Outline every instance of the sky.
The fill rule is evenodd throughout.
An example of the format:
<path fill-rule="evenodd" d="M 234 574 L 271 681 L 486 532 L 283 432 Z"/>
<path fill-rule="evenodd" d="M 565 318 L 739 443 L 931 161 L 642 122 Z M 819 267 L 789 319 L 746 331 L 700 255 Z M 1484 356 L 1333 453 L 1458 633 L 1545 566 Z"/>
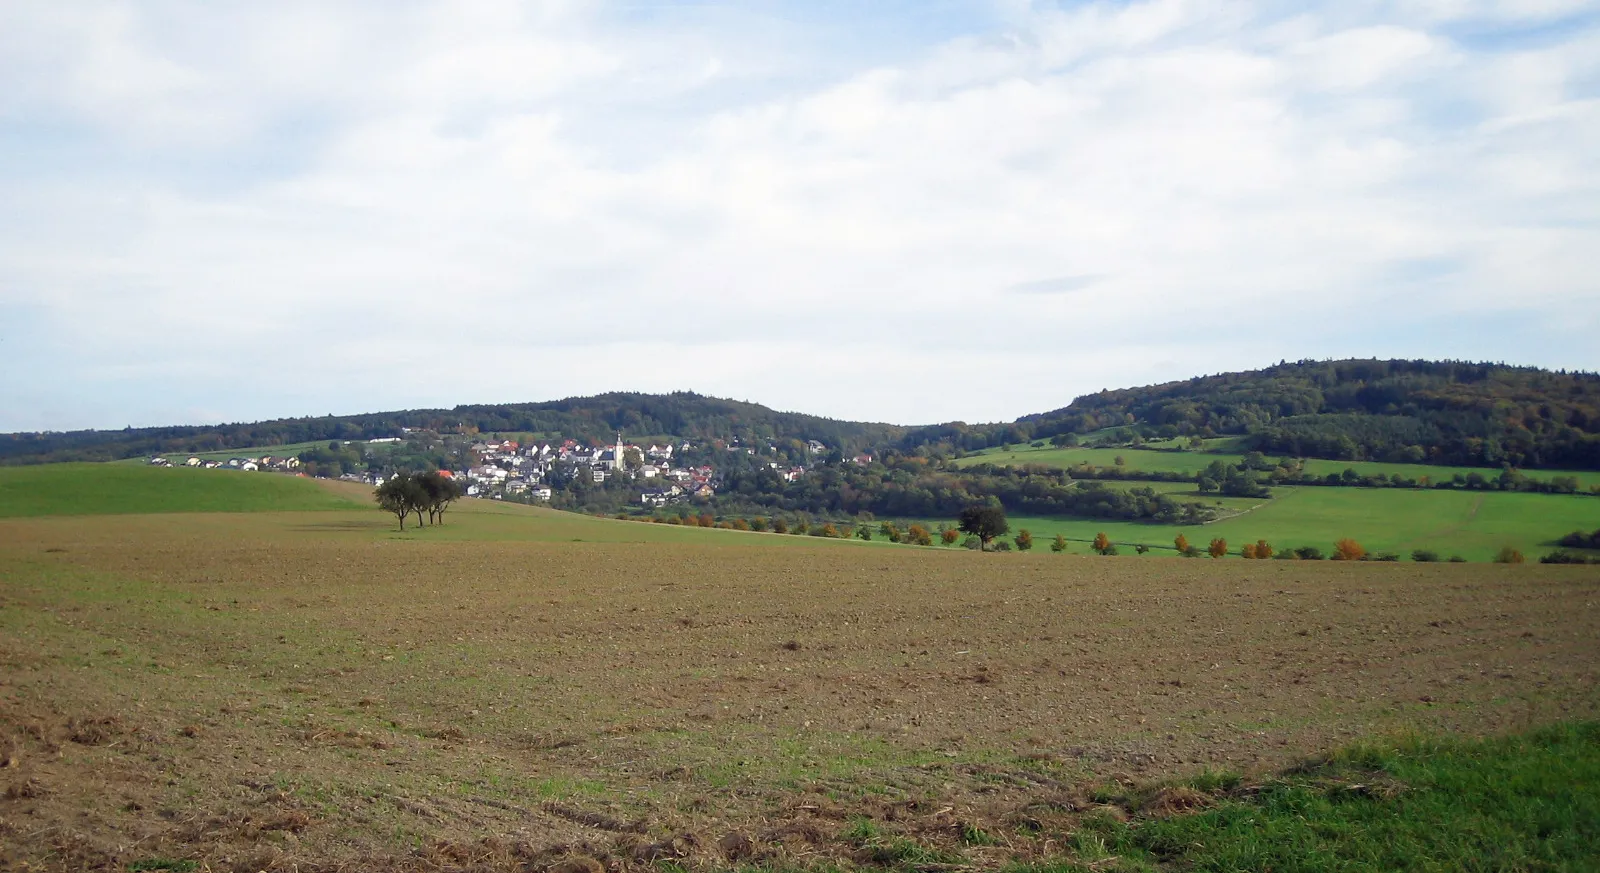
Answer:
<path fill-rule="evenodd" d="M 561 398 L 610 391 L 693 391 L 837 418 L 905 423 L 999 421 L 1063 406 L 1081 394 L 1310 358 L 1452 358 L 1600 371 L 1600 3 L 1575 0 L 1387 0 L 1059 2 L 1024 0 L 633 2 L 10 0 L 0 4 L 0 432 L 193 424 Z"/>

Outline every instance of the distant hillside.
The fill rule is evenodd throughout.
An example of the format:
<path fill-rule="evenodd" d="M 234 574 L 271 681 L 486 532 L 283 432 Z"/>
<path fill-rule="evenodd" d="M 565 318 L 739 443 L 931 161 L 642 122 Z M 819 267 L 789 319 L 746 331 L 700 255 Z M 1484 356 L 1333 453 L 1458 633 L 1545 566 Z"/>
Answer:
<path fill-rule="evenodd" d="M 1042 440 L 1062 442 L 1115 427 L 1144 438 L 1239 436 L 1248 447 L 1271 455 L 1497 467 L 1600 469 L 1600 375 L 1460 362 L 1350 360 L 1286 363 L 1264 369 L 1084 395 L 1065 407 L 1003 423 L 969 425 L 961 422 L 916 427 L 840 421 L 690 393 L 657 394 L 615 393 L 530 404 L 479 405 L 207 426 L 0 435 L 0 464 L 107 460 L 161 454 L 211 452 L 331 440 L 363 440 L 400 435 L 404 427 L 451 433 L 520 433 L 540 439 L 574 438 L 589 443 L 608 442 L 619 429 L 631 440 L 665 439 L 820 442 L 845 454 L 886 451 L 944 454 Z"/>
<path fill-rule="evenodd" d="M 608 442 L 619 429 L 635 441 L 650 438 L 820 441 L 832 449 L 855 452 L 898 439 L 906 429 L 890 425 L 847 422 L 796 413 L 779 412 L 760 405 L 685 393 L 661 395 L 613 393 L 539 403 L 459 406 L 452 409 L 427 409 L 205 426 L 183 426 L 0 435 L 0 464 L 109 460 L 163 454 L 209 452 L 248 447 L 266 447 L 327 440 L 361 440 L 397 436 L 406 428 L 458 433 L 501 432 L 530 434 L 542 439 L 573 438 L 592 443 Z"/>
<path fill-rule="evenodd" d="M 1268 454 L 1332 459 L 1539 468 L 1600 469 L 1600 375 L 1488 364 L 1449 362 L 1349 360 L 1345 361 L 1284 363 L 1257 371 L 1216 375 L 1148 387 L 1106 391 L 1080 397 L 1067 407 L 1025 417 L 1009 425 L 966 430 L 964 447 L 1056 439 L 1131 424 L 1146 437 L 1241 435 L 1247 437 L 1246 446 Z M 906 437 L 914 442 L 938 430 L 921 428 Z"/>
<path fill-rule="evenodd" d="M 335 494 L 310 479 L 288 476 L 226 474 L 180 468 L 161 469 L 135 465 L 64 464 L 47 467 L 0 469 L 0 518 L 63 515 L 137 514 L 179 512 L 234 512 L 368 509 L 370 502 Z"/>

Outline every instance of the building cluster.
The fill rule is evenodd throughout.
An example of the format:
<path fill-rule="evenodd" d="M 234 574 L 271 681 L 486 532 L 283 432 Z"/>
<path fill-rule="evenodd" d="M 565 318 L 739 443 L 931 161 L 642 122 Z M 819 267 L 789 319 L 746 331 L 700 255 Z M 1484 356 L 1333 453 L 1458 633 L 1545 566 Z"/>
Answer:
<path fill-rule="evenodd" d="M 147 462 L 150 466 L 168 467 L 181 466 L 208 469 L 229 469 L 247 471 L 297 472 L 301 466 L 300 458 L 291 456 L 285 457 L 271 455 L 258 457 L 234 457 L 224 461 L 193 456 L 189 456 L 180 465 L 162 456 L 151 457 Z"/>
<path fill-rule="evenodd" d="M 716 495 L 718 475 L 713 465 L 679 463 L 683 455 L 694 447 L 690 442 L 642 445 L 625 443 L 619 433 L 613 445 L 589 446 L 572 439 L 523 445 L 514 440 L 479 441 L 470 446 L 471 463 L 463 470 L 440 470 L 442 475 L 461 481 L 466 496 L 498 498 L 511 497 L 549 501 L 555 493 L 551 482 L 569 481 L 580 476 L 596 485 L 621 478 L 641 487 L 640 504 L 656 507 L 691 499 L 708 499 Z M 302 463 L 297 457 L 238 457 L 223 461 L 189 457 L 184 466 L 257 471 L 297 472 Z M 787 483 L 800 480 L 807 468 L 773 462 L 766 465 Z M 387 478 L 387 474 L 375 472 L 362 474 L 348 473 L 340 478 L 379 485 Z M 714 443 L 718 449 L 755 455 L 757 449 L 734 440 Z M 812 439 L 806 447 L 812 455 L 827 451 L 823 444 Z M 165 457 L 153 457 L 147 463 L 157 466 L 179 466 Z M 400 442 L 399 437 L 368 440 L 374 444 Z"/>

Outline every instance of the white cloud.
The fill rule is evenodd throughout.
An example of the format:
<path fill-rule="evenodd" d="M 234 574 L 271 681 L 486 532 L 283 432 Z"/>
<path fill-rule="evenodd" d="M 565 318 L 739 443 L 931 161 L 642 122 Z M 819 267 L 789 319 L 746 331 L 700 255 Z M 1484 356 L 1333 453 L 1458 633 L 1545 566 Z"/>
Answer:
<path fill-rule="evenodd" d="M 42 401 L 37 377 L 0 380 L 0 429 L 161 422 L 203 409 L 234 418 L 552 397 L 602 390 L 691 388 L 843 417 L 915 421 L 1000 418 L 1060 406 L 1080 392 L 1304 356 L 1449 353 L 1596 369 L 1600 361 L 1573 329 L 1600 326 L 1600 31 L 1591 5 L 1483 3 L 1337 4 L 1276 16 L 1253 4 L 1200 0 L 1005 6 L 1000 27 L 882 58 L 828 53 L 824 40 L 772 18 L 667 11 L 647 18 L 581 3 L 415 3 L 193 7 L 18 3 L 0 13 L 0 164 L 0 192 L 24 219 L 0 220 L 0 312 L 27 310 L 30 349 L 66 361 L 47 381 L 79 399 Z M 1484 329 L 1483 315 L 1509 311 L 1524 328 Z M 1572 336 L 1553 347 L 1540 331 L 1556 321 Z M 1454 331 L 1449 348 L 1420 338 Z"/>

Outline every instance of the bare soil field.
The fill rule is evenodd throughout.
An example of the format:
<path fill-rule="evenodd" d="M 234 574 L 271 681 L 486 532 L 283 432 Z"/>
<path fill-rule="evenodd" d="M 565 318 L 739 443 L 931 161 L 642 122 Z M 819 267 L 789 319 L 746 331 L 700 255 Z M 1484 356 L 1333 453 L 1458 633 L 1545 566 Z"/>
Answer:
<path fill-rule="evenodd" d="M 1213 768 L 1259 773 L 1359 737 L 1398 731 L 1492 732 L 1600 714 L 1600 569 L 1586 567 L 1107 559 L 828 544 L 764 549 L 758 536 L 666 543 L 402 540 L 367 536 L 365 517 L 322 513 L 316 526 L 262 516 L 137 516 L 0 520 L 0 867 L 12 869 L 374 870 L 624 870 L 669 860 L 688 868 L 875 863 L 862 832 L 908 838 L 927 848 L 922 870 L 990 868 L 1052 856 L 1095 803 L 1094 785 L 1162 780 Z"/>

